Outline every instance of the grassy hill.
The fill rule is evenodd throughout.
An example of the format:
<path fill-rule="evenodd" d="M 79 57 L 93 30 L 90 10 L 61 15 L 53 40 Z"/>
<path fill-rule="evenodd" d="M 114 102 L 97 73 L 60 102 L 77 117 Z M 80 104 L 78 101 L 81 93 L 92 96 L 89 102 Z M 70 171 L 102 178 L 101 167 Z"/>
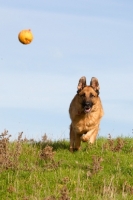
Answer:
<path fill-rule="evenodd" d="M 17 140 L 13 142 L 9 141 L 10 137 L 6 131 L 0 135 L 0 199 L 3 200 L 114 200 L 120 200 L 124 199 L 128 200 L 133 199 L 133 138 L 122 138 L 112 139 L 110 135 L 109 138 L 98 138 L 95 144 L 91 145 L 87 143 L 82 143 L 82 148 L 79 152 L 69 153 L 69 142 L 64 140 L 52 142 L 48 140 L 46 134 L 39 143 L 32 140 L 22 139 L 22 133 L 20 133 Z"/>

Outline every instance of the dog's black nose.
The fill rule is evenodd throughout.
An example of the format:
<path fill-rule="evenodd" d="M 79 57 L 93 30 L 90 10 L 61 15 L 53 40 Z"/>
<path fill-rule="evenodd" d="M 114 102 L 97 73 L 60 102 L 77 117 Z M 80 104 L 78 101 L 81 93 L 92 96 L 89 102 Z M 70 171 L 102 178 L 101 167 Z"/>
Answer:
<path fill-rule="evenodd" d="M 87 104 L 89 107 L 90 103 L 91 102 L 86 102 L 86 106 Z"/>
<path fill-rule="evenodd" d="M 87 102 L 86 101 L 85 106 L 90 107 L 92 106 L 92 103 L 91 102 Z"/>

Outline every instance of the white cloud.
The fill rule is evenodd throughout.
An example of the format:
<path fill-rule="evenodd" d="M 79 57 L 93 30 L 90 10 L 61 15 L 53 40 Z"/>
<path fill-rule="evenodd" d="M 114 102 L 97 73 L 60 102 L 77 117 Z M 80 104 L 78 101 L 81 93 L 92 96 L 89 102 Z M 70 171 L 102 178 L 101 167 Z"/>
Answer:
<path fill-rule="evenodd" d="M 58 60 L 63 58 L 63 52 L 58 48 L 55 47 L 50 50 L 51 52 L 52 57 L 56 59 L 58 59 Z"/>

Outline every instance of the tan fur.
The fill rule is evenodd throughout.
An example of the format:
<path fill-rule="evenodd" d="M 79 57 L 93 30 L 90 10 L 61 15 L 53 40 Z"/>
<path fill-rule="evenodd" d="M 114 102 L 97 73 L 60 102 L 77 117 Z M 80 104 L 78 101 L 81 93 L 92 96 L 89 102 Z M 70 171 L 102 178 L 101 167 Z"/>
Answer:
<path fill-rule="evenodd" d="M 80 150 L 81 141 L 85 142 L 88 141 L 91 143 L 94 143 L 96 139 L 98 133 L 100 122 L 101 119 L 104 113 L 99 95 L 99 89 L 100 89 L 98 81 L 95 77 L 92 77 L 91 81 L 89 86 L 86 85 L 86 79 L 85 77 L 81 77 L 78 84 L 78 89 L 77 93 L 73 99 L 71 103 L 69 108 L 69 112 L 71 120 L 70 131 L 70 151 L 76 150 Z M 91 105 L 90 111 L 86 111 L 86 107 L 82 106 L 90 103 Z"/>

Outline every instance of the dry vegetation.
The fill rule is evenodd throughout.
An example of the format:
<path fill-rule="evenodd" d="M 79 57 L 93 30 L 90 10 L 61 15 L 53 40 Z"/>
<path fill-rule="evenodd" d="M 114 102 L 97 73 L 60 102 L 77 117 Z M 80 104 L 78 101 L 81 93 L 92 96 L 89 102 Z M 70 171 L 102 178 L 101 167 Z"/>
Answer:
<path fill-rule="evenodd" d="M 88 199 L 97 200 L 110 200 L 133 199 L 133 182 L 132 178 L 133 174 L 133 138 L 122 138 L 112 139 L 110 134 L 108 138 L 98 138 L 97 142 L 93 145 L 83 143 L 82 150 L 78 152 L 72 153 L 69 152 L 69 142 L 64 140 L 52 142 L 48 139 L 46 134 L 42 137 L 42 141 L 38 142 L 34 141 L 33 139 L 29 140 L 25 138 L 22 140 L 23 132 L 19 133 L 17 141 L 9 142 L 10 137 L 11 137 L 6 129 L 0 136 L 0 196 L 2 200 L 76 200 L 84 200 Z"/>

